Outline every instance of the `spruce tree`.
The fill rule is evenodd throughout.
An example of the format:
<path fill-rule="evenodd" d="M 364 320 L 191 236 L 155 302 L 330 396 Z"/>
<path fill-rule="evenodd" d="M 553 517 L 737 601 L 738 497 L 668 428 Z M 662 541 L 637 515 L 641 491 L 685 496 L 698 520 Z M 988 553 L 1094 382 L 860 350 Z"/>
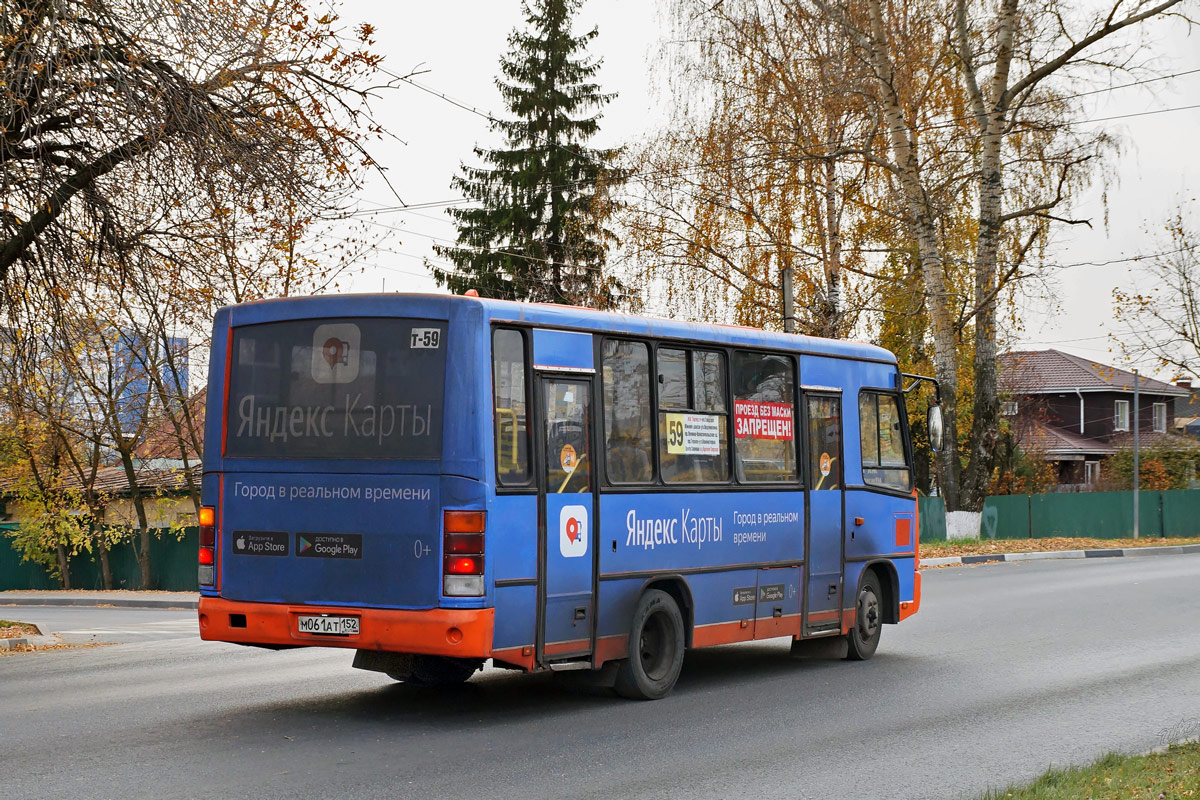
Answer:
<path fill-rule="evenodd" d="M 595 28 L 580 36 L 571 35 L 571 21 L 582 0 L 523 0 L 527 31 L 514 30 L 508 37 L 509 51 L 500 61 L 501 76 L 496 81 L 512 119 L 492 120 L 491 129 L 505 135 L 504 149 L 473 149 L 485 167 L 463 166 L 451 185 L 473 204 L 447 211 L 458 223 L 457 246 L 435 247 L 436 253 L 454 263 L 456 269 L 431 268 L 437 281 L 457 294 L 473 288 L 486 297 L 604 306 L 612 305 L 621 286 L 603 275 L 607 243 L 614 237 L 604 227 L 607 203 L 605 188 L 616 176 L 610 166 L 617 151 L 588 149 L 584 144 L 599 130 L 600 108 L 614 98 L 591 82 L 601 63 L 585 56 L 586 45 L 599 34 Z"/>

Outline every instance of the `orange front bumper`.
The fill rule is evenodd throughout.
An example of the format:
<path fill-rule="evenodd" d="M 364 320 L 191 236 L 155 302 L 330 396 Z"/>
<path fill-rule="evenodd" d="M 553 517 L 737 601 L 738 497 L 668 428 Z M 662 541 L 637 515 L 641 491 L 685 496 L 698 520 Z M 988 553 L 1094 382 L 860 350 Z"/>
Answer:
<path fill-rule="evenodd" d="M 201 597 L 198 610 L 201 639 L 267 645 L 335 647 L 473 658 L 491 657 L 494 623 L 494 609 L 460 609 L 392 610 L 231 601 L 221 598 Z M 298 628 L 299 615 L 357 616 L 360 622 L 358 635 L 338 636 L 301 633 Z"/>
<path fill-rule="evenodd" d="M 912 602 L 900 602 L 900 619 L 904 620 L 916 613 L 919 609 L 921 600 L 921 574 L 919 570 L 914 574 L 914 592 Z"/>

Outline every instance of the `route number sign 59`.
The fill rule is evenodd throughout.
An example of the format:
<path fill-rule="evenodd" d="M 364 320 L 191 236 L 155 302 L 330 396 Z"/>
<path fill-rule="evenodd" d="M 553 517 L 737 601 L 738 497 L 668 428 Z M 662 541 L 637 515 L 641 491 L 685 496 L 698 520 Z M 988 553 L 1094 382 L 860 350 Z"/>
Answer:
<path fill-rule="evenodd" d="M 415 349 L 438 349 L 440 346 L 440 330 L 436 328 L 412 328 L 410 336 L 410 348 Z"/>

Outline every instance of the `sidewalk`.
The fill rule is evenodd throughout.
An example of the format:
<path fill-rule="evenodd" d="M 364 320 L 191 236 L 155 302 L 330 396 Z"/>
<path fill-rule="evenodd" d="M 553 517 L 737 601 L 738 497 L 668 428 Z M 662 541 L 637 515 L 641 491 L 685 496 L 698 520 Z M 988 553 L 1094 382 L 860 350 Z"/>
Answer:
<path fill-rule="evenodd" d="M 1014 553 L 1003 553 L 927 558 L 921 558 L 920 567 L 931 567 L 953 565 L 966 565 L 993 562 L 1005 562 L 1059 559 L 1103 558 L 1116 557 L 1145 557 L 1200 553 L 1200 544 L 1183 545 L 1077 550 L 1045 551 Z"/>
<path fill-rule="evenodd" d="M 96 591 L 75 590 L 71 591 L 0 591 L 0 608 L 7 606 L 79 606 L 133 608 L 159 608 L 194 609 L 198 607 L 198 593 L 194 592 L 134 591 Z"/>

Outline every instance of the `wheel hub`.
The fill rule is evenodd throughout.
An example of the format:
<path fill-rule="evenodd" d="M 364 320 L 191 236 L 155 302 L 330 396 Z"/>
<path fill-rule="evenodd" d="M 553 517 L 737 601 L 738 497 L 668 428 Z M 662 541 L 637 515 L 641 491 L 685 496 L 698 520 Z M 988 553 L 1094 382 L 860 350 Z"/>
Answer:
<path fill-rule="evenodd" d="M 874 592 L 868 589 L 860 594 L 857 612 L 857 621 L 860 634 L 865 639 L 870 639 L 878 630 L 880 625 L 879 602 Z"/>
<path fill-rule="evenodd" d="M 654 613 L 646 621 L 641 632 L 638 651 L 644 673 L 653 680 L 658 680 L 669 667 L 666 651 L 665 642 L 668 635 L 667 624 L 664 614 Z"/>

